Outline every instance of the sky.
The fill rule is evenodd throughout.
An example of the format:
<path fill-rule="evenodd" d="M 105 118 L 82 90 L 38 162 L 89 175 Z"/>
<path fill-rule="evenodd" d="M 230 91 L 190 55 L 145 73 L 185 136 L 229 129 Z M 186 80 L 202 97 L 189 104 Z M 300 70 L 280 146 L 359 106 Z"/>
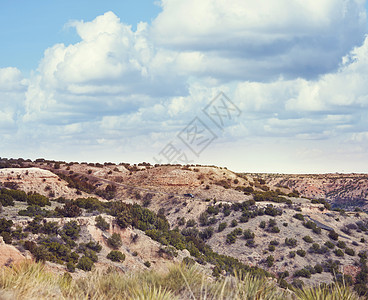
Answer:
<path fill-rule="evenodd" d="M 238 172 L 311 173 L 368 173 L 368 73 L 367 2 L 362 0 L 278 1 L 225 0 L 97 1 L 52 1 L 0 0 L 0 157 L 15 158 L 42 158 L 66 161 L 201 164 L 222 166 Z"/>

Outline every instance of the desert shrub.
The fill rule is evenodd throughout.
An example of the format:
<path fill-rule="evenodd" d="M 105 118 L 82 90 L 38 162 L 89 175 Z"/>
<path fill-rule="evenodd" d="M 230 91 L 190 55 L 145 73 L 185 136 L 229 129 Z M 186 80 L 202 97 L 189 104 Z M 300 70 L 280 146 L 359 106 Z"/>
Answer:
<path fill-rule="evenodd" d="M 44 196 L 37 193 L 29 193 L 27 197 L 27 201 L 28 205 L 37 205 L 41 207 L 43 207 L 47 205 L 51 205 L 51 204 L 48 198 Z"/>
<path fill-rule="evenodd" d="M 304 235 L 303 240 L 308 243 L 312 243 L 313 241 L 313 239 L 309 236 L 305 236 Z"/>
<path fill-rule="evenodd" d="M 339 257 L 343 257 L 344 256 L 344 252 L 340 249 L 336 249 L 334 252 L 335 255 Z"/>
<path fill-rule="evenodd" d="M 265 221 L 261 221 L 259 225 L 259 227 L 264 229 L 266 226 L 266 222 Z"/>
<path fill-rule="evenodd" d="M 9 232 L 3 231 L 1 233 L 0 231 L 0 236 L 2 236 L 3 240 L 6 244 L 11 244 L 12 242 L 12 236 Z"/>
<path fill-rule="evenodd" d="M 91 271 L 94 264 L 92 260 L 89 258 L 85 256 L 84 256 L 80 258 L 78 263 L 76 267 L 82 270 L 87 271 Z"/>
<path fill-rule="evenodd" d="M 334 275 L 338 273 L 340 262 L 338 260 L 334 260 L 330 259 L 326 261 L 322 264 L 322 265 L 325 272 L 329 272 Z M 339 250 L 341 249 L 336 249 Z"/>
<path fill-rule="evenodd" d="M 246 240 L 246 246 L 249 247 L 255 247 L 256 246 L 254 240 L 255 239 L 250 239 Z"/>
<path fill-rule="evenodd" d="M 147 207 L 151 204 L 152 200 L 152 199 L 154 196 L 154 194 L 150 193 L 148 193 L 144 196 L 143 201 L 143 207 Z"/>
<path fill-rule="evenodd" d="M 315 272 L 318 273 L 322 273 L 323 272 L 323 268 L 321 264 L 316 264 L 314 267 Z"/>
<path fill-rule="evenodd" d="M 272 267 L 274 263 L 274 257 L 271 255 L 266 258 L 266 263 L 268 267 Z"/>
<path fill-rule="evenodd" d="M 235 243 L 237 236 L 242 234 L 242 230 L 241 228 L 237 228 L 235 229 L 227 235 L 226 242 L 230 244 Z"/>
<path fill-rule="evenodd" d="M 95 220 L 96 223 L 95 224 L 96 227 L 104 231 L 108 230 L 110 227 L 109 223 L 101 216 L 100 215 L 96 217 Z"/>
<path fill-rule="evenodd" d="M 309 252 L 319 254 L 323 254 L 328 252 L 328 248 L 326 246 L 322 246 L 322 247 L 317 243 L 313 243 L 312 247 L 310 247 Z"/>
<path fill-rule="evenodd" d="M 28 206 L 25 210 L 20 210 L 18 211 L 18 215 L 23 216 L 37 217 L 36 216 L 44 217 L 46 218 L 55 216 L 55 215 L 54 211 L 50 210 L 42 209 L 40 206 L 36 205 L 30 205 L 32 206 Z"/>
<path fill-rule="evenodd" d="M 0 196 L 1 194 L 10 196 L 14 201 L 26 202 L 27 200 L 27 194 L 23 191 L 11 189 L 7 189 L 3 188 L 4 189 L 0 189 Z"/>
<path fill-rule="evenodd" d="M 68 262 L 66 265 L 67 271 L 71 273 L 75 272 L 75 268 L 76 268 L 75 264 L 72 262 Z"/>
<path fill-rule="evenodd" d="M 249 217 L 247 216 L 243 216 L 243 215 L 239 218 L 239 222 L 241 223 L 245 223 L 249 221 Z"/>
<path fill-rule="evenodd" d="M 276 222 L 274 219 L 269 219 L 268 223 L 268 227 L 271 227 L 276 226 L 277 223 Z"/>
<path fill-rule="evenodd" d="M 57 222 L 45 222 L 42 227 L 41 230 L 42 234 L 43 233 L 51 235 L 50 234 L 56 235 L 58 233 L 59 227 Z"/>
<path fill-rule="evenodd" d="M 280 243 L 276 240 L 272 240 L 271 242 L 270 240 L 270 244 L 276 246 L 280 245 L 278 244 Z"/>
<path fill-rule="evenodd" d="M 84 252 L 87 248 L 88 249 L 92 250 L 96 252 L 100 252 L 102 249 L 102 247 L 99 242 L 90 241 L 87 243 L 81 243 L 78 248 L 80 252 Z"/>
<path fill-rule="evenodd" d="M 28 231 L 34 234 L 36 234 L 40 232 L 43 226 L 42 227 L 41 221 L 44 219 L 41 217 L 38 216 L 34 217 L 32 221 L 29 221 L 27 226 L 25 227 L 25 231 Z"/>
<path fill-rule="evenodd" d="M 273 233 L 279 233 L 280 231 L 280 229 L 276 226 L 274 226 L 270 228 L 270 232 Z"/>
<path fill-rule="evenodd" d="M 355 251 L 351 248 L 346 248 L 345 251 L 345 253 L 351 256 L 355 256 Z"/>
<path fill-rule="evenodd" d="M 294 218 L 299 220 L 304 221 L 304 216 L 300 213 L 298 213 L 293 216 Z"/>
<path fill-rule="evenodd" d="M 69 237 L 73 240 L 74 240 L 78 239 L 80 231 L 81 230 L 79 225 L 78 225 L 77 221 L 73 220 L 74 221 L 70 221 L 63 226 L 62 233 L 63 234 Z"/>
<path fill-rule="evenodd" d="M 343 241 L 338 241 L 336 245 L 338 248 L 345 249 L 346 247 L 346 243 Z"/>
<path fill-rule="evenodd" d="M 294 258 L 296 256 L 296 252 L 294 251 L 290 251 L 289 253 L 289 257 L 292 258 Z"/>
<path fill-rule="evenodd" d="M 178 225 L 181 226 L 185 225 L 186 222 L 184 217 L 180 218 L 178 220 Z"/>
<path fill-rule="evenodd" d="M 316 226 L 312 228 L 312 231 L 317 234 L 321 234 L 321 228 L 317 226 Z"/>
<path fill-rule="evenodd" d="M 219 209 L 220 209 L 218 205 L 214 206 L 208 206 L 207 211 L 207 213 L 217 215 L 219 213 Z"/>
<path fill-rule="evenodd" d="M 300 249 L 296 251 L 297 254 L 302 257 L 305 257 L 306 253 L 306 251 L 302 249 Z"/>
<path fill-rule="evenodd" d="M 193 219 L 191 219 L 187 221 L 186 227 L 193 227 L 197 225 L 196 221 Z"/>
<path fill-rule="evenodd" d="M 297 240 L 293 238 L 285 238 L 285 245 L 286 245 L 292 248 L 296 246 L 297 244 Z"/>
<path fill-rule="evenodd" d="M 268 247 L 268 250 L 272 252 L 275 251 L 275 246 L 270 244 Z"/>
<path fill-rule="evenodd" d="M 225 222 L 221 223 L 220 223 L 218 227 L 218 232 L 220 232 L 224 230 L 227 226 L 227 223 Z"/>
<path fill-rule="evenodd" d="M 199 217 L 199 223 L 201 226 L 205 226 L 209 225 L 209 214 L 206 212 L 202 212 Z"/>
<path fill-rule="evenodd" d="M 151 265 L 151 263 L 149 261 L 145 261 L 147 262 L 144 262 L 144 264 L 148 269 Z"/>
<path fill-rule="evenodd" d="M 311 272 L 308 270 L 304 268 L 300 270 L 298 270 L 294 273 L 294 277 L 301 277 L 310 278 L 311 276 Z"/>
<path fill-rule="evenodd" d="M 118 233 L 113 233 L 107 240 L 108 245 L 113 248 L 116 249 L 120 248 L 122 246 L 122 242 L 121 237 Z"/>
<path fill-rule="evenodd" d="M 304 285 L 304 282 L 302 280 L 298 279 L 294 279 L 292 282 L 292 286 L 293 286 L 298 289 L 302 289 Z"/>
<path fill-rule="evenodd" d="M 204 240 L 206 240 L 212 237 L 212 236 L 214 232 L 214 228 L 210 226 L 211 227 L 206 228 L 201 232 L 199 233 L 199 237 Z"/>
<path fill-rule="evenodd" d="M 238 224 L 237 220 L 235 219 L 234 218 L 231 222 L 231 227 L 236 227 Z"/>
<path fill-rule="evenodd" d="M 28 233 L 23 232 L 23 230 L 21 226 L 17 225 L 15 230 L 11 233 L 12 238 L 19 240 L 26 238 L 28 235 Z"/>
<path fill-rule="evenodd" d="M 330 231 L 328 235 L 330 239 L 331 238 L 333 240 L 338 240 L 338 234 L 333 230 L 331 231 Z"/>
<path fill-rule="evenodd" d="M 336 246 L 330 241 L 328 241 L 323 244 L 330 249 L 332 249 Z"/>
<path fill-rule="evenodd" d="M 247 240 L 250 239 L 254 239 L 255 235 L 250 229 L 245 229 L 247 230 L 244 230 L 243 234 L 243 238 Z"/>
<path fill-rule="evenodd" d="M 82 214 L 82 210 L 76 205 L 71 202 L 69 202 L 64 204 L 63 208 L 61 208 L 57 207 L 55 210 L 60 216 L 74 218 L 72 217 L 77 217 L 81 215 Z"/>
<path fill-rule="evenodd" d="M 13 227 L 13 222 L 12 220 L 8 220 L 4 218 L 1 218 L 0 221 L 0 232 L 6 232 L 10 233 L 11 231 L 12 225 Z"/>
<path fill-rule="evenodd" d="M 0 203 L 3 207 L 10 206 L 14 206 L 14 200 L 10 195 L 4 194 L 0 194 Z"/>
<path fill-rule="evenodd" d="M 284 227 L 287 227 L 288 225 L 287 221 L 286 223 L 285 221 L 283 224 Z"/>
<path fill-rule="evenodd" d="M 100 201 L 96 198 L 92 197 L 87 197 L 89 198 L 79 198 L 73 201 L 73 204 L 77 205 L 80 209 L 81 208 L 85 209 L 89 211 L 94 211 L 96 210 L 100 212 L 103 212 L 105 205 L 105 203 Z"/>
<path fill-rule="evenodd" d="M 266 215 L 269 215 L 274 217 L 280 215 L 282 215 L 282 211 L 281 210 L 276 208 L 271 204 L 272 205 L 267 205 L 267 206 L 264 211 Z"/>
<path fill-rule="evenodd" d="M 111 261 L 118 262 L 123 262 L 125 259 L 125 254 L 124 254 L 121 252 L 116 250 L 112 250 L 107 256 L 107 258 L 111 260 Z"/>

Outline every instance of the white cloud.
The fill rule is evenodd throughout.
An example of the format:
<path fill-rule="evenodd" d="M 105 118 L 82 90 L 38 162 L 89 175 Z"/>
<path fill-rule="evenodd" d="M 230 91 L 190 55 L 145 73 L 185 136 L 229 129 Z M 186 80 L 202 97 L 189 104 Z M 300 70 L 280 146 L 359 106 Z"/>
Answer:
<path fill-rule="evenodd" d="M 221 0 L 186 1 L 174 0 L 161 0 L 162 11 L 153 22 L 151 31 L 154 38 L 161 45 L 182 51 L 202 51 L 201 69 L 215 76 L 234 79 L 226 70 L 230 70 L 237 75 L 238 79 L 267 80 L 273 79 L 281 74 L 290 78 L 300 76 L 312 78 L 319 74 L 334 70 L 342 55 L 345 55 L 355 45 L 361 42 L 366 31 L 365 0 L 324 0 L 316 2 L 310 1 L 283 1 Z M 225 64 L 229 67 L 225 70 L 221 67 Z"/>
<path fill-rule="evenodd" d="M 360 157 L 366 148 L 368 89 L 366 75 L 368 71 L 368 37 L 362 42 L 366 24 L 363 1 L 324 0 L 317 3 L 298 1 L 261 2 L 233 0 L 193 1 L 163 0 L 163 12 L 151 24 L 139 23 L 135 32 L 130 25 L 122 23 L 114 13 L 108 12 L 90 21 L 75 21 L 68 23 L 80 35 L 80 42 L 71 45 L 57 44 L 46 50 L 37 70 L 26 81 L 16 68 L 0 69 L 0 134 L 4 142 L 1 149 L 15 147 L 22 141 L 30 153 L 46 153 L 51 158 L 69 159 L 63 154 L 85 160 L 104 155 L 131 157 L 139 154 L 142 160 L 148 160 L 155 154 L 196 116 L 206 120 L 201 110 L 222 90 L 228 95 L 242 111 L 241 117 L 216 133 L 219 137 L 215 142 L 210 156 L 200 159 L 212 164 L 217 161 L 205 161 L 210 157 L 216 160 L 216 153 L 227 153 L 226 147 L 231 147 L 232 154 L 229 159 L 221 158 L 221 162 L 242 161 L 245 148 L 249 157 L 259 158 L 267 153 L 279 151 L 279 166 L 286 162 L 292 152 L 302 153 L 299 157 L 328 157 L 328 151 L 349 141 L 356 144 L 357 148 L 350 148 L 336 156 L 336 160 L 350 151 Z"/>

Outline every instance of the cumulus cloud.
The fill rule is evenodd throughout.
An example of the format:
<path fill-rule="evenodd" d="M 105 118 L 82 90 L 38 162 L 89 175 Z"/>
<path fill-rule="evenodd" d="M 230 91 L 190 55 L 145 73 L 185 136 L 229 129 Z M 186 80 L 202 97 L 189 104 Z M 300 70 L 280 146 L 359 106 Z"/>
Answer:
<path fill-rule="evenodd" d="M 188 1 L 172 0 L 161 0 L 162 11 L 152 23 L 152 35 L 159 44 L 182 51 L 202 51 L 201 69 L 215 76 L 234 79 L 229 73 L 222 69 L 224 63 L 230 66 L 240 79 L 267 80 L 273 79 L 281 74 L 286 77 L 303 77 L 314 78 L 319 74 L 334 70 L 341 57 L 347 53 L 353 45 L 361 42 L 366 31 L 365 0 L 324 0 L 316 2 L 306 1 L 272 1 L 233 0 L 229 1 L 219 0 Z"/>
<path fill-rule="evenodd" d="M 139 23 L 136 30 L 124 23 L 112 12 L 108 12 L 90 21 L 72 21 L 67 24 L 76 30 L 81 40 L 71 45 L 56 44 L 46 50 L 37 70 L 26 80 L 17 68 L 0 69 L 0 131 L 2 138 L 17 144 L 24 140 L 30 150 L 36 149 L 52 157 L 68 148 L 71 156 L 76 155 L 92 159 L 92 153 L 103 155 L 112 150 L 116 158 L 121 153 L 142 153 L 141 160 L 147 160 L 168 142 L 196 116 L 213 126 L 201 110 L 222 90 L 243 111 L 241 116 L 216 133 L 219 137 L 214 148 L 225 152 L 228 146 L 242 154 L 243 148 L 253 149 L 255 157 L 275 143 L 288 145 L 278 147 L 282 151 L 289 147 L 299 153 L 314 153 L 310 156 L 326 155 L 331 146 L 320 149 L 316 141 L 327 141 L 336 147 L 348 141 L 358 146 L 352 153 L 361 153 L 367 146 L 367 106 L 368 38 L 364 38 L 366 19 L 363 0 L 323 0 L 317 3 L 298 1 L 271 1 L 261 2 L 233 0 L 194 1 L 162 0 L 162 12 L 151 24 Z M 290 141 L 298 140 L 298 145 L 293 148 Z M 313 144 L 313 149 L 306 146 L 305 141 Z M 214 149 L 211 158 L 217 158 Z"/>

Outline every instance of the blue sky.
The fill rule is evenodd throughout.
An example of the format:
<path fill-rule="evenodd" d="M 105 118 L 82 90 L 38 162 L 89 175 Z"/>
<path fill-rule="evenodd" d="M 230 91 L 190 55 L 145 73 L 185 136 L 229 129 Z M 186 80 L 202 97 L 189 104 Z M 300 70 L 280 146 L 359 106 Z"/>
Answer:
<path fill-rule="evenodd" d="M 1 46 L 0 67 L 14 66 L 25 72 L 36 69 L 45 49 L 57 43 L 63 43 L 68 44 L 77 42 L 79 38 L 76 33 L 65 25 L 71 20 L 93 20 L 95 17 L 108 11 L 113 11 L 120 17 L 121 21 L 134 27 L 141 21 L 149 22 L 158 14 L 161 9 L 151 1 L 137 0 L 139 1 L 121 1 L 117 0 L 101 1 L 92 1 L 88 0 L 74 1 L 67 0 L 63 1 L 56 0 L 50 1 L 37 0 L 33 1 L 21 0 L 17 1 L 5 0 L 0 0 L 0 34 Z"/>
<path fill-rule="evenodd" d="M 0 157 L 44 158 L 69 161 L 162 162 L 186 162 L 226 166 L 236 171 L 309 173 L 330 172 L 368 172 L 368 75 L 367 2 L 362 0 L 322 0 L 318 2 L 281 1 L 265 0 L 262 4 L 249 0 L 224 0 L 98 1 L 0 1 Z M 212 114 L 204 111 L 210 102 L 212 113 L 227 107 L 222 113 L 224 118 L 219 128 Z M 193 136 L 193 130 L 202 127 L 202 135 Z M 223 96 L 215 98 L 221 91 Z"/>

